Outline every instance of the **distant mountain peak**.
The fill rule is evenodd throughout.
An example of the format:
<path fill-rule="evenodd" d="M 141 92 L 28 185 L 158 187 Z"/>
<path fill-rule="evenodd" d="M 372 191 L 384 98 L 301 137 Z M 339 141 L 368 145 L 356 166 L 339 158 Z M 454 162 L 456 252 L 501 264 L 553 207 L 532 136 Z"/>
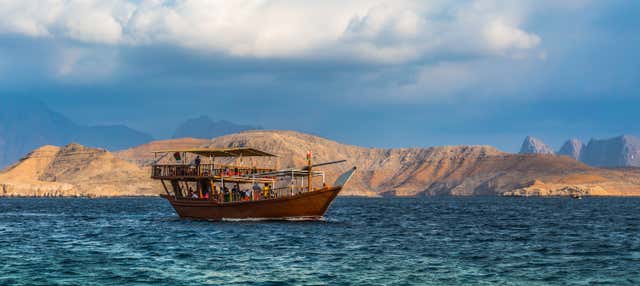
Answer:
<path fill-rule="evenodd" d="M 574 138 L 570 139 L 565 142 L 557 153 L 559 155 L 563 155 L 571 157 L 577 160 L 579 160 L 581 156 L 581 154 L 585 146 L 583 142 L 578 139 Z"/>
<path fill-rule="evenodd" d="M 84 145 L 107 148 L 113 150 L 121 150 L 150 141 L 152 137 L 145 133 L 134 130 L 123 125 L 99 126 L 88 126 L 81 124 L 77 124 L 63 115 L 50 109 L 43 102 L 27 97 L 14 96 L 3 99 L 0 105 L 0 168 L 13 163 L 27 153 L 39 146 L 50 144 L 57 145 L 64 145 L 74 141 Z"/>
<path fill-rule="evenodd" d="M 263 129 L 259 126 L 237 124 L 226 120 L 215 121 L 208 116 L 203 115 L 187 120 L 178 126 L 172 138 L 183 138 L 187 137 L 205 139 L 209 139 L 238 132 L 250 130 Z"/>
<path fill-rule="evenodd" d="M 554 151 L 547 145 L 544 142 L 537 138 L 531 136 L 527 136 L 524 140 L 523 142 L 519 153 L 522 154 L 554 154 Z"/>
<path fill-rule="evenodd" d="M 593 166 L 616 167 L 626 167 L 631 166 L 636 167 L 640 167 L 640 138 L 630 135 L 623 135 L 607 139 L 591 139 L 582 153 L 580 158 L 583 162 Z"/>

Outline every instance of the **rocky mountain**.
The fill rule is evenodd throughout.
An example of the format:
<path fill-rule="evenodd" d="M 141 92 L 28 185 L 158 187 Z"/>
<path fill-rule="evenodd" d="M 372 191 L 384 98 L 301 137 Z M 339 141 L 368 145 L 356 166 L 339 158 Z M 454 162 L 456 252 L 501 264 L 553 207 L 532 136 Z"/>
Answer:
<path fill-rule="evenodd" d="M 425 148 L 411 148 L 389 149 L 369 148 L 347 145 L 315 136 L 291 131 L 249 131 L 215 138 L 203 145 L 214 147 L 236 147 L 249 146 L 280 155 L 276 159 L 254 159 L 244 158 L 244 163 L 254 162 L 263 165 L 285 168 L 305 165 L 306 150 L 313 150 L 315 162 L 321 162 L 346 159 L 347 163 L 324 168 L 330 181 L 341 172 L 355 165 L 358 171 L 342 195 L 383 196 L 446 195 L 568 195 L 576 193 L 587 195 L 640 195 L 640 170 L 615 170 L 594 168 L 567 157 L 542 154 L 508 154 L 489 146 L 449 146 Z M 117 156 L 141 163 L 149 160 L 146 150 L 178 144 L 179 141 L 155 141 L 152 147 L 145 145 L 127 151 L 119 152 Z"/>
<path fill-rule="evenodd" d="M 524 140 L 521 146 L 520 152 L 518 153 L 523 154 L 554 154 L 554 151 L 547 145 L 539 139 L 536 138 L 531 136 L 527 136 Z"/>
<path fill-rule="evenodd" d="M 585 146 L 580 140 L 576 139 L 570 139 L 565 142 L 560 149 L 560 150 L 555 154 L 568 156 L 577 160 L 580 160 L 581 154 Z"/>
<path fill-rule="evenodd" d="M 260 126 L 242 125 L 223 120 L 219 121 L 214 121 L 207 116 L 200 116 L 200 117 L 189 119 L 178 126 L 172 138 L 183 138 L 187 137 L 208 139 L 238 132 L 249 130 L 263 129 Z"/>
<path fill-rule="evenodd" d="M 640 167 L 640 138 L 628 135 L 627 135 L 606 139 L 591 139 L 582 152 L 580 159 L 587 164 L 594 166 L 611 167 Z"/>
<path fill-rule="evenodd" d="M 156 141 L 112 154 L 102 149 L 89 148 L 74 144 L 63 147 L 45 146 L 34 151 L 0 174 L 1 191 L 5 195 L 82 195 L 95 196 L 156 194 L 162 192 L 162 187 L 149 179 L 148 165 L 154 158 L 150 151 L 177 148 L 191 148 L 197 146 L 224 147 L 238 147 L 249 146 L 279 155 L 275 158 L 243 158 L 243 164 L 257 163 L 261 165 L 280 168 L 304 166 L 307 150 L 313 150 L 315 162 L 321 162 L 346 159 L 346 163 L 326 167 L 327 182 L 331 184 L 338 174 L 353 166 L 359 167 L 356 174 L 342 194 L 366 196 L 392 196 L 453 195 L 457 196 L 484 195 L 539 196 L 580 194 L 585 195 L 640 196 L 640 169 L 605 169 L 588 166 L 569 157 L 544 154 L 511 154 L 502 152 L 490 146 L 448 146 L 424 148 L 407 148 L 391 149 L 367 148 L 343 144 L 316 136 L 290 131 L 248 131 L 205 140 L 191 138 Z"/>
<path fill-rule="evenodd" d="M 154 141 L 132 148 L 115 152 L 115 155 L 120 158 L 144 166 L 155 160 L 153 151 L 167 150 L 172 149 L 178 149 L 199 147 L 207 144 L 211 142 L 211 140 L 191 138 L 181 138 L 179 139 L 174 139 Z"/>
<path fill-rule="evenodd" d="M 105 196 L 156 195 L 161 188 L 158 183 L 150 180 L 148 171 L 134 164 L 118 158 L 111 153 L 103 149 L 91 148 L 76 144 L 70 144 L 63 147 L 59 147 L 48 145 L 41 147 L 29 153 L 20 160 L 0 173 L 0 195 L 5 196 L 85 196 L 94 197 Z"/>
<path fill-rule="evenodd" d="M 625 135 L 607 139 L 591 139 L 587 145 L 576 139 L 571 139 L 565 142 L 556 154 L 568 156 L 591 166 L 600 167 L 640 167 L 640 138 L 628 135 Z M 530 136 L 524 139 L 520 153 L 523 154 L 553 154 L 552 149 L 538 139 Z"/>
<path fill-rule="evenodd" d="M 77 124 L 60 114 L 51 110 L 41 102 L 21 97 L 2 98 L 0 106 L 0 169 L 15 161 L 28 152 L 40 146 L 49 144 L 56 145 L 63 145 L 75 142 L 91 146 L 107 148 L 111 150 L 123 149 L 150 141 L 151 137 L 146 134 L 121 125 L 111 126 L 86 126 Z"/>

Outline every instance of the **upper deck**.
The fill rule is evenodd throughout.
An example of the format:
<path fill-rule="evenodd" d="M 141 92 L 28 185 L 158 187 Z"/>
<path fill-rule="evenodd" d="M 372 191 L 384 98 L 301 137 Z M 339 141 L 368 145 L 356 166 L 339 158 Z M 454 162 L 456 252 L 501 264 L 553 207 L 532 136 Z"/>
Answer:
<path fill-rule="evenodd" d="M 245 166 L 236 163 L 241 162 L 243 157 L 264 157 L 270 159 L 278 156 L 256 149 L 244 147 L 237 148 L 197 148 L 153 151 L 157 158 L 151 166 L 151 178 L 163 180 L 180 180 L 193 181 L 201 179 L 236 181 L 249 181 L 250 177 L 252 182 L 259 181 L 268 181 L 264 178 L 254 179 L 259 174 L 268 173 L 277 170 L 273 167 Z M 216 162 L 216 158 L 221 158 L 227 161 L 234 160 L 236 164 L 232 164 Z M 166 157 L 171 154 L 174 156 Z"/>
<path fill-rule="evenodd" d="M 274 168 L 262 168 L 231 165 L 213 164 L 188 165 L 180 164 L 153 164 L 151 172 L 151 178 L 156 179 L 165 179 L 169 180 L 174 179 L 185 180 L 208 179 L 218 179 L 227 178 L 227 180 L 233 179 L 250 178 L 260 174 L 276 171 Z"/>

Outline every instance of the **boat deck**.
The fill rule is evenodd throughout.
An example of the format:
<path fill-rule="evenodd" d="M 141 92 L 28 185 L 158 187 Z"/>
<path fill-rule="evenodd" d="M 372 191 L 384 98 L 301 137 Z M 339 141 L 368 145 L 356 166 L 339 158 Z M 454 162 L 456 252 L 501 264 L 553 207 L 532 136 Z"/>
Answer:
<path fill-rule="evenodd" d="M 267 168 L 245 167 L 231 165 L 209 164 L 202 164 L 198 166 L 193 165 L 173 164 L 166 164 L 162 165 L 152 165 L 151 178 L 156 179 L 165 179 L 169 180 L 174 179 L 184 179 L 188 178 L 195 179 L 204 178 L 233 178 L 250 177 L 253 175 L 275 171 L 275 169 Z"/>

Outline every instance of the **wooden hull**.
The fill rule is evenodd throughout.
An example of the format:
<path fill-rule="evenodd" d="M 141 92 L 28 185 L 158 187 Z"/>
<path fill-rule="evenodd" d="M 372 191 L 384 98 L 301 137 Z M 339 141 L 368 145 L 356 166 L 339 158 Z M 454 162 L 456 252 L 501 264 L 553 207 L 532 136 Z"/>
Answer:
<path fill-rule="evenodd" d="M 175 199 L 173 196 L 160 195 L 167 199 L 181 218 L 201 219 L 212 220 L 235 219 L 318 219 L 322 217 L 331 203 L 343 187 L 330 187 L 289 197 L 254 201 L 250 201 L 227 203 L 219 203 L 214 201 L 206 200 Z"/>

